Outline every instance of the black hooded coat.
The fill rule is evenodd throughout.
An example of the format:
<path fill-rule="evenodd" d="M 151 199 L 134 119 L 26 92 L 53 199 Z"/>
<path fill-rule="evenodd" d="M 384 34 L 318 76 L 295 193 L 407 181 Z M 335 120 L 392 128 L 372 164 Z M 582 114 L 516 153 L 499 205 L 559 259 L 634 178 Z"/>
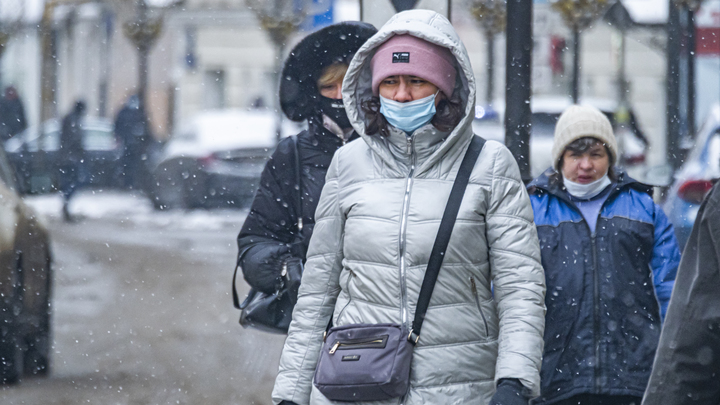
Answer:
<path fill-rule="evenodd" d="M 318 100 L 319 94 L 316 83 L 324 68 L 338 62 L 348 64 L 360 46 L 377 31 L 372 25 L 358 22 L 345 22 L 329 26 L 307 36 L 294 48 L 285 62 L 280 85 L 280 101 L 283 112 L 293 121 L 308 121 L 308 129 L 296 135 L 297 149 L 300 161 L 300 186 L 296 185 L 296 157 L 293 139 L 287 138 L 281 141 L 262 172 L 260 185 L 248 215 L 238 236 L 238 263 L 242 269 L 245 280 L 257 290 L 272 294 L 280 285 L 282 263 L 292 257 L 301 258 L 304 264 L 308 245 L 314 226 L 314 215 L 329 165 L 335 152 L 345 141 L 324 127 Z M 303 226 L 302 235 L 298 235 L 298 193 L 301 193 Z M 354 133 L 350 140 L 358 137 Z"/>
<path fill-rule="evenodd" d="M 663 327 L 650 379 L 642 405 L 668 404 L 677 405 L 720 405 L 720 292 L 720 215 L 720 182 L 717 182 L 708 194 L 700 207 L 690 236 L 683 252 L 676 282 Z"/>

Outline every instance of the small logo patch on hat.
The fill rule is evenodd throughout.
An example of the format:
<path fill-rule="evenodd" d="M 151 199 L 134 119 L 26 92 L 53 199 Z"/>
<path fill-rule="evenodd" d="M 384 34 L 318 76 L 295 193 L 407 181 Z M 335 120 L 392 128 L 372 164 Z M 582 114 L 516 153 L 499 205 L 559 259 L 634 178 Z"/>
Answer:
<path fill-rule="evenodd" d="M 409 52 L 394 52 L 392 55 L 392 63 L 409 63 L 410 61 L 410 56 Z"/>

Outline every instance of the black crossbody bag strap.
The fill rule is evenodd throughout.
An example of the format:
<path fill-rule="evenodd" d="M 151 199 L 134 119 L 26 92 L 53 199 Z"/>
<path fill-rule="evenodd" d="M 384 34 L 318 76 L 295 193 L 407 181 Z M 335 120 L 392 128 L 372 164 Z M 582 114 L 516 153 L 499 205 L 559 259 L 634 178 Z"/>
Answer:
<path fill-rule="evenodd" d="M 239 267 L 239 263 L 237 263 L 235 268 L 233 277 L 232 282 L 232 295 L 234 307 L 237 309 L 241 309 L 238 295 L 236 287 L 236 280 L 237 272 Z"/>
<path fill-rule="evenodd" d="M 301 167 L 299 151 L 297 143 L 297 135 L 289 137 L 292 139 L 294 149 L 295 167 L 295 176 L 297 191 L 297 200 L 296 204 L 297 208 L 297 230 L 296 241 L 301 240 L 302 236 L 303 222 L 302 195 L 301 175 L 300 173 Z M 232 283 L 232 294 L 234 307 L 237 309 L 242 309 L 240 306 L 239 298 L 236 287 L 236 279 L 239 266 L 239 259 L 234 272 Z M 255 290 L 251 290 L 251 294 L 253 294 Z"/>
<path fill-rule="evenodd" d="M 303 221 L 303 207 L 302 194 L 301 171 L 301 159 L 299 151 L 297 136 L 291 136 L 294 148 L 295 165 L 296 195 L 296 203 L 297 227 L 297 232 L 296 241 L 300 241 L 302 239 Z"/>
<path fill-rule="evenodd" d="M 470 176 L 477 160 L 485 144 L 485 139 L 475 135 L 470 143 L 459 169 L 452 188 L 429 259 L 428 266 L 424 278 L 417 303 L 415 315 L 408 338 L 413 344 L 417 343 L 426 313 L 449 241 Z"/>

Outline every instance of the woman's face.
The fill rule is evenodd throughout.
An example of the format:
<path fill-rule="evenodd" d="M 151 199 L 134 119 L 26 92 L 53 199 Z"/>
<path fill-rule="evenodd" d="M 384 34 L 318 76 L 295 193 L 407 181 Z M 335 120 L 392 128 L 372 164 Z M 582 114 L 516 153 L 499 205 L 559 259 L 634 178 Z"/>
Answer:
<path fill-rule="evenodd" d="M 326 83 L 319 86 L 319 90 L 321 95 L 328 98 L 335 99 L 342 99 L 342 78 L 330 83 Z"/>
<path fill-rule="evenodd" d="M 342 99 L 342 83 L 348 67 L 346 64 L 341 63 L 337 63 L 326 67 L 322 70 L 320 77 L 317 81 L 317 87 L 321 96 L 332 99 Z"/>
<path fill-rule="evenodd" d="M 604 176 L 608 172 L 609 166 L 609 158 L 606 148 L 602 143 L 598 141 L 588 151 L 581 153 L 572 151 L 566 149 L 563 155 L 562 173 L 564 177 L 573 182 L 583 184 L 588 184 L 597 180 Z"/>
<path fill-rule="evenodd" d="M 417 76 L 405 75 L 396 75 L 385 78 L 379 85 L 379 94 L 385 98 L 400 102 L 408 102 L 424 98 L 434 94 L 438 92 L 438 88 L 432 83 Z M 436 97 L 435 102 L 436 106 L 442 97 Z"/>

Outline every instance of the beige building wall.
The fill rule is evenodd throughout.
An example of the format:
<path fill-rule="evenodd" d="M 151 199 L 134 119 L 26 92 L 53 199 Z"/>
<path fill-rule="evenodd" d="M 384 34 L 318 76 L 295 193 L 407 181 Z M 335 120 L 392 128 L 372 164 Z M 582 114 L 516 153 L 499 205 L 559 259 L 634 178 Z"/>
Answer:
<path fill-rule="evenodd" d="M 266 33 L 260 27 L 255 16 L 242 1 L 216 0 L 186 0 L 182 6 L 165 10 L 163 30 L 150 55 L 148 105 L 154 131 L 161 138 L 169 135 L 174 125 L 200 111 L 213 107 L 248 108 L 259 98 L 267 108 L 274 108 L 277 99 L 276 52 Z M 99 112 L 100 84 L 105 73 L 109 78 L 107 114 L 112 119 L 129 95 L 137 91 L 137 49 L 123 33 L 123 24 L 135 18 L 135 0 L 108 0 L 75 6 L 73 19 L 56 14 L 58 37 L 58 113 L 65 114 L 79 96 L 88 100 L 91 111 Z M 664 34 L 656 30 L 638 29 L 629 32 L 626 38 L 627 77 L 630 83 L 630 101 L 651 142 L 650 164 L 664 161 L 665 113 L 665 75 Z M 581 97 L 598 97 L 615 99 L 617 95 L 617 31 L 602 21 L 583 33 L 581 68 Z M 550 67 L 550 36 L 557 35 L 564 37 L 570 46 L 570 32 L 547 4 L 535 4 L 534 13 L 533 95 L 568 95 L 571 70 L 571 50 L 566 50 L 566 76 L 553 77 Z M 485 104 L 486 68 L 486 39 L 467 11 L 465 0 L 453 0 L 452 21 L 469 52 L 478 83 L 478 104 Z M 505 91 L 505 35 L 496 38 L 495 73 L 495 98 L 502 101 Z M 114 18 L 110 40 L 106 42 L 101 7 L 109 8 Z M 10 77 L 23 77 L 29 69 L 6 69 Z M 21 90 L 36 92 L 38 87 L 25 78 L 26 83 L 19 86 Z M 287 43 L 286 54 L 305 33 L 298 33 Z M 196 58 L 194 66 L 187 65 L 186 58 L 188 51 Z M 10 49 L 6 56 L 33 55 Z M 345 9 L 352 8 L 355 0 L 343 0 Z M 390 0 L 363 0 L 366 7 L 370 4 Z M 37 116 L 37 105 L 28 107 Z M 38 47 L 27 47 L 29 51 L 38 52 Z M 442 0 L 437 7 L 447 4 Z"/>

